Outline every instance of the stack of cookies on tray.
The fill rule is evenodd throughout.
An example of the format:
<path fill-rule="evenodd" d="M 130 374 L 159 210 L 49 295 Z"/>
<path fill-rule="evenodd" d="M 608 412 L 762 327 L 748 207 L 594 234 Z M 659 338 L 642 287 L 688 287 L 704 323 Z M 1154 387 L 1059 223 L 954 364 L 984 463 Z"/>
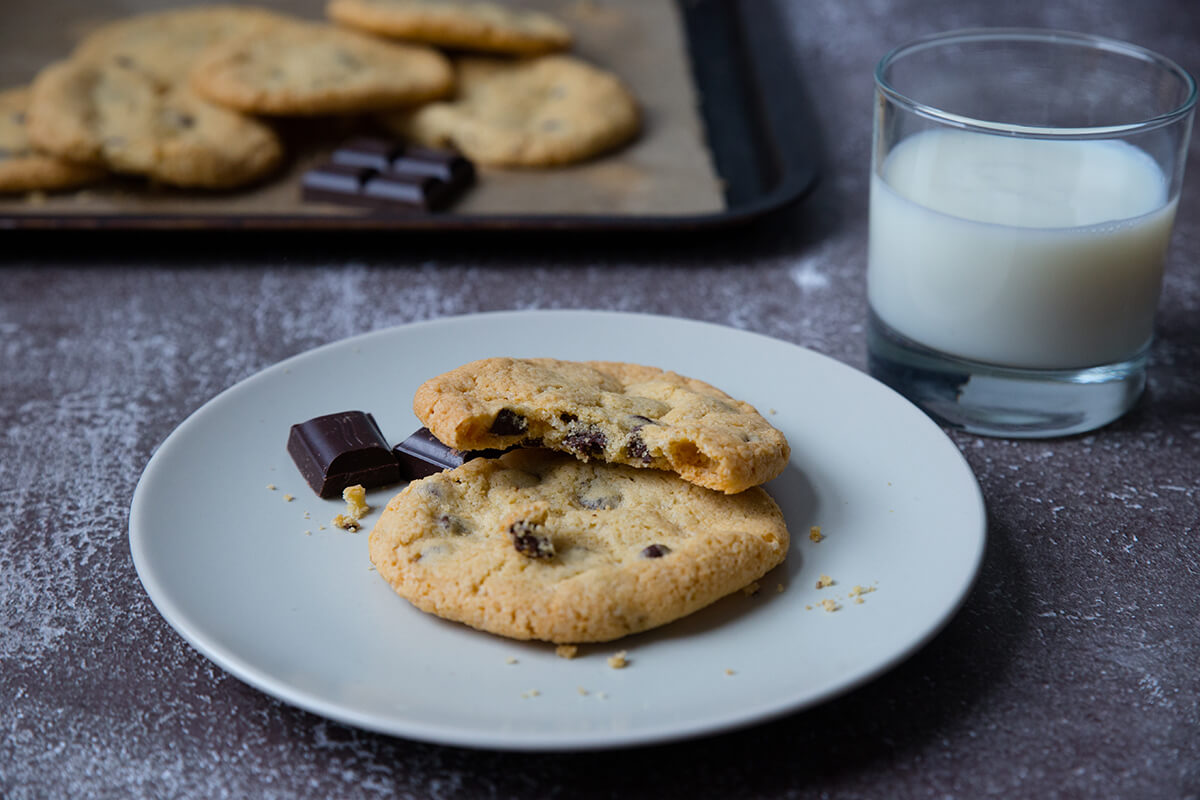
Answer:
<path fill-rule="evenodd" d="M 571 31 L 551 16 L 492 3 L 449 0 L 330 0 L 327 22 L 308 21 L 249 6 L 201 6 L 150 13 L 110 22 L 85 37 L 69 58 L 45 67 L 30 87 L 0 93 L 0 192 L 71 188 L 111 173 L 142 176 L 156 183 L 186 188 L 229 189 L 254 183 L 274 174 L 286 156 L 286 145 L 273 123 L 276 119 L 369 115 L 382 127 L 419 145 L 456 148 L 479 164 L 498 167 L 547 167 L 584 160 L 617 147 L 635 137 L 641 124 L 638 106 L 628 89 L 613 75 L 564 52 L 572 43 Z"/>
<path fill-rule="evenodd" d="M 782 513 L 760 484 L 780 474 L 791 455 L 785 437 L 750 406 L 705 383 L 660 369 L 628 363 L 492 358 L 470 363 L 423 383 L 414 397 L 414 412 L 441 443 L 462 451 L 514 448 L 498 457 L 469 459 L 462 466 L 413 481 L 389 502 L 370 535 L 370 559 L 395 591 L 422 610 L 503 636 L 564 644 L 608 641 L 670 622 L 749 585 L 785 559 L 790 540 Z"/>

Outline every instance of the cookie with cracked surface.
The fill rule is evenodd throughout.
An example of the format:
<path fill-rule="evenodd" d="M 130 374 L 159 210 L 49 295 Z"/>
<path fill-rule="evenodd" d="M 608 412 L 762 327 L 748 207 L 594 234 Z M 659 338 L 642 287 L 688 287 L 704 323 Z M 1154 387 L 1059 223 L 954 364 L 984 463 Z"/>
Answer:
<path fill-rule="evenodd" d="M 641 126 L 638 104 L 629 89 L 614 75 L 573 57 L 553 55 L 517 61 L 469 57 L 456 60 L 457 90 L 453 99 L 432 103 L 414 110 L 380 115 L 380 120 L 388 129 L 427 146 L 456 148 L 479 164 L 500 167 L 548 167 L 583 161 L 623 145 L 635 138 Z"/>
<path fill-rule="evenodd" d="M 27 130 L 27 113 L 29 93 L 24 87 L 0 91 L 0 193 L 27 192 L 41 190 L 57 190 L 73 188 L 93 182 L 103 177 L 107 172 L 100 168 L 69 161 L 37 151 L 30 142 Z"/>
<path fill-rule="evenodd" d="M 732 494 L 775 478 L 785 467 L 791 452 L 783 433 L 766 421 L 753 407 L 704 382 L 654 367 L 618 362 L 576 362 L 551 359 L 491 358 L 473 362 L 428 380 L 418 388 L 413 401 L 414 412 L 440 442 L 460 450 L 501 449 L 527 442 L 570 453 L 583 461 L 597 460 L 672 471 L 696 485 Z"/>
<path fill-rule="evenodd" d="M 536 11 L 516 9 L 489 2 L 455 2 L 451 0 L 330 0 L 326 8 L 327 16 L 340 24 L 385 36 L 427 43 L 451 49 L 513 55 L 534 55 L 566 49 L 572 44 L 571 30 L 550 15 Z"/>
<path fill-rule="evenodd" d="M 440 52 L 425 46 L 384 41 L 365 34 L 320 24 L 291 23 L 273 26 L 251 35 L 211 46 L 197 61 L 190 72 L 192 87 L 211 101 L 247 113 L 275 115 L 312 115 L 374 111 L 418 104 L 444 96 L 453 89 L 454 75 L 449 62 Z"/>
<path fill-rule="evenodd" d="M 113 61 L 141 71 L 158 83 L 178 83 L 184 81 L 195 59 L 207 48 L 217 43 L 277 26 L 295 18 L 250 6 L 210 5 L 144 13 L 112 21 L 94 30 L 79 43 L 73 55 L 77 58 L 95 61 Z"/>
<path fill-rule="evenodd" d="M 396 592 L 421 610 L 505 637 L 567 643 L 607 641 L 663 625 L 700 609 L 760 578 L 785 558 L 790 540 L 782 512 L 764 490 L 757 488 L 730 496 L 687 483 L 672 474 L 598 462 L 587 463 L 543 449 L 517 450 L 495 459 L 476 459 L 460 467 L 412 483 L 389 502 L 368 538 L 371 561 Z"/>
<path fill-rule="evenodd" d="M 30 138 L 38 148 L 73 161 L 107 167 L 115 172 L 142 175 L 172 186 L 221 189 L 236 187 L 256 181 L 273 171 L 282 160 L 282 144 L 272 129 L 253 118 L 209 103 L 184 85 L 161 81 L 135 63 L 124 64 L 112 59 L 74 58 L 48 66 L 36 77 L 31 92 L 28 129 Z"/>

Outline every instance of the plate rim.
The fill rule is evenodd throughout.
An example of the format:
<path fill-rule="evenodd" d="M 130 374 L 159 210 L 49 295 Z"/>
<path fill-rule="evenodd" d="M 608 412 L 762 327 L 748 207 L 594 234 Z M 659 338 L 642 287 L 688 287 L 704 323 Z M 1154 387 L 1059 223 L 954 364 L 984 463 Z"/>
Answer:
<path fill-rule="evenodd" d="M 959 447 L 937 424 L 901 395 L 864 372 L 840 360 L 795 343 L 761 333 L 703 320 L 662 314 L 598 309 L 523 309 L 468 313 L 398 324 L 327 342 L 297 353 L 261 369 L 218 392 L 184 417 L 153 450 L 136 484 L 130 506 L 128 534 L 131 555 L 139 581 L 161 618 L 198 653 L 242 682 L 279 701 L 330 720 L 380 734 L 443 745 L 512 752 L 570 752 L 616 749 L 665 743 L 715 735 L 752 726 L 821 705 L 849 693 L 895 668 L 933 640 L 962 609 L 978 580 L 988 538 L 987 509 L 978 479 Z M 971 504 L 979 516 L 970 562 L 953 593 L 954 600 L 921 629 L 923 633 L 857 676 L 816 695 L 786 702 L 764 702 L 706 724 L 665 724 L 634 731 L 591 731 L 583 734 L 554 732 L 535 734 L 489 732 L 390 717 L 364 714 L 339 703 L 290 687 L 247 661 L 244 657 L 200 634 L 150 567 L 147 546 L 149 532 L 140 530 L 139 521 L 146 516 L 151 494 L 143 486 L 155 477 L 154 468 L 174 436 L 196 424 L 208 408 L 224 398 L 320 352 L 419 328 L 450 327 L 483 318 L 506 320 L 529 317 L 636 319 L 645 323 L 704 327 L 715 333 L 733 333 L 791 348 L 873 383 L 894 401 L 910 407 L 948 447 L 972 489 Z"/>

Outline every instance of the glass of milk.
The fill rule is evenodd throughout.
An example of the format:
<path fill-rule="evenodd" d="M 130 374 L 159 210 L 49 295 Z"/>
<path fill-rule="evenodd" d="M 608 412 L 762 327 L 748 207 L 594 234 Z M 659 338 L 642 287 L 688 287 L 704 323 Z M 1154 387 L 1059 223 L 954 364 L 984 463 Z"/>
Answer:
<path fill-rule="evenodd" d="M 1124 414 L 1141 396 L 1167 248 L 1178 201 L 1197 90 L 1194 79 L 1172 61 L 1137 46 L 1095 36 L 1045 30 L 981 29 L 935 35 L 901 46 L 884 57 L 877 67 L 874 143 L 870 192 L 868 274 L 870 371 L 947 425 L 986 435 L 1017 437 L 1061 436 L 1097 428 Z"/>

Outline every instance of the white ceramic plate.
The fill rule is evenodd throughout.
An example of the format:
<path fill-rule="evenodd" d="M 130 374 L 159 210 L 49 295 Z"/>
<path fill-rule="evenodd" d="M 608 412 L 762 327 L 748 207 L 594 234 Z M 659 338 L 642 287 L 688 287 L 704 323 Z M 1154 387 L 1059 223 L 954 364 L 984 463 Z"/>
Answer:
<path fill-rule="evenodd" d="M 186 419 L 154 453 L 134 493 L 130 523 L 132 557 L 147 592 L 168 622 L 203 655 L 246 682 L 287 703 L 365 729 L 439 743 L 516 750 L 574 750 L 658 742 L 724 730 L 805 708 L 851 689 L 901 661 L 933 636 L 961 605 L 979 568 L 985 540 L 985 513 L 978 485 L 957 448 L 927 417 L 892 391 L 852 368 L 789 343 L 708 323 L 610 312 L 548 311 L 482 314 L 393 328 L 331 344 L 284 361 L 223 392 Z M 348 534 L 329 525 L 344 503 L 317 498 L 302 480 L 284 448 L 291 423 L 352 408 L 371 411 L 393 443 L 420 427 L 409 406 L 421 381 L 471 360 L 496 355 L 621 360 L 662 366 L 712 383 L 755 406 L 787 435 L 794 453 L 785 474 L 766 486 L 785 512 L 794 543 L 786 562 L 764 578 L 758 595 L 735 594 L 682 621 L 611 644 L 583 646 L 573 661 L 557 657 L 552 646 L 506 640 L 423 614 L 397 596 L 369 565 L 366 530 Z M 628 667 L 609 668 L 606 657 L 627 649 Z M 368 501 L 382 507 L 395 488 L 371 491 Z M 875 589 L 856 603 L 848 594 L 855 585 Z M 814 586 L 823 573 L 837 582 L 824 590 Z M 808 532 L 816 524 L 827 538 L 814 544 Z M 841 607 L 830 613 L 819 604 L 828 597 Z"/>

